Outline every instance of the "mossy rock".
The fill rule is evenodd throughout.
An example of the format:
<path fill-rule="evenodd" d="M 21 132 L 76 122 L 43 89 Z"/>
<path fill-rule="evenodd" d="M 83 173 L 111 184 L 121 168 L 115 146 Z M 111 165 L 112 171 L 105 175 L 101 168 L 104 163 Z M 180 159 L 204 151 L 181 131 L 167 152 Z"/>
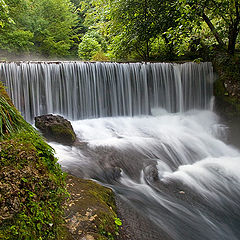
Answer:
<path fill-rule="evenodd" d="M 68 145 L 72 145 L 75 142 L 76 138 L 76 134 L 75 134 L 71 124 L 68 120 L 64 119 L 62 116 L 49 114 L 48 115 L 44 115 L 36 117 L 35 118 L 35 125 L 43 134 L 48 140 L 56 141 L 57 142 Z"/>
<path fill-rule="evenodd" d="M 102 186 L 93 181 L 89 180 L 82 179 L 69 175 L 66 180 L 67 184 L 67 188 L 70 194 L 70 198 L 66 204 L 66 208 L 65 212 L 66 218 L 66 225 L 72 235 L 73 239 L 91 239 L 100 240 L 115 239 L 118 234 L 118 227 L 115 222 L 117 218 L 115 201 L 114 194 L 111 189 Z"/>

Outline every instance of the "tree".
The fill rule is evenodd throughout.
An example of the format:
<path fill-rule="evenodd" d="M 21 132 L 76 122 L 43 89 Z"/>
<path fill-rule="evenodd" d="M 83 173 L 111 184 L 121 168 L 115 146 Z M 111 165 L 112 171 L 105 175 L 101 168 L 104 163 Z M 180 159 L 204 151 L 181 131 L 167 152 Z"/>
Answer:
<path fill-rule="evenodd" d="M 225 48 L 230 54 L 234 54 L 236 46 L 236 43 L 240 28 L 239 29 L 240 19 L 240 13 L 239 0 L 178 0 L 178 7 L 181 11 L 185 20 L 190 18 L 194 20 L 196 24 L 200 26 L 199 22 L 204 21 L 207 25 L 211 31 L 216 40 L 216 41 L 221 48 Z"/>
<path fill-rule="evenodd" d="M 101 50 L 101 46 L 96 39 L 86 34 L 82 39 L 82 41 L 79 45 L 78 54 L 80 58 L 80 59 L 87 60 L 91 60 L 94 55 Z"/>
<path fill-rule="evenodd" d="M 74 33 L 72 29 L 76 21 L 76 15 L 74 11 L 75 9 L 69 0 L 5 0 L 7 12 L 12 21 L 8 21 L 4 20 L 4 28 L 0 28 L 0 49 L 7 49 L 8 51 L 29 52 L 27 51 L 36 52 L 47 57 L 52 56 L 68 56 L 73 40 L 72 40 Z M 0 12 L 1 20 L 3 14 Z M 3 7 L 2 3 L 0 7 Z"/>
<path fill-rule="evenodd" d="M 152 44 L 159 35 L 162 35 L 168 44 L 168 37 L 163 34 L 171 25 L 176 23 L 174 20 L 178 14 L 172 14 L 176 12 L 172 7 L 172 0 L 163 1 L 155 0 L 112 0 L 108 6 L 108 11 L 106 11 L 106 18 L 109 19 L 109 29 L 110 41 L 113 52 L 118 55 L 122 56 L 129 54 L 136 53 L 141 59 L 146 60 L 150 59 L 150 56 Z"/>
<path fill-rule="evenodd" d="M 2 27 L 3 28 L 5 24 L 5 23 L 10 21 L 8 7 L 5 2 L 4 0 L 0 0 L 0 27 Z"/>
<path fill-rule="evenodd" d="M 71 38 L 74 34 L 72 29 L 76 22 L 76 15 L 73 6 L 69 0 L 34 0 L 29 7 L 29 16 L 27 24 L 27 28 L 34 33 L 34 44 L 37 50 L 42 54 L 49 56 L 65 56 L 69 55 L 69 50 L 73 41 Z"/>
<path fill-rule="evenodd" d="M 5 13 L 0 13 L 2 25 L 2 28 L 0 28 L 0 49 L 2 49 L 14 52 L 29 51 L 29 49 L 33 46 L 32 37 L 33 39 L 33 34 L 22 25 L 22 21 L 24 18 L 23 16 L 26 9 L 26 4 L 25 0 L 5 0 L 5 4 L 4 5 L 0 4 L 0 6 L 4 11 L 5 9 Z M 3 18 L 1 17 L 4 16 Z"/>

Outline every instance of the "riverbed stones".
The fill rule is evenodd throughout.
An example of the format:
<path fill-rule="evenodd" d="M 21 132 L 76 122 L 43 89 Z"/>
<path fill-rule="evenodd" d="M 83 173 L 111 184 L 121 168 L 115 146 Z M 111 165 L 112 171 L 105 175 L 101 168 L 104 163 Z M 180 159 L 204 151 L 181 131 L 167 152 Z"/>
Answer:
<path fill-rule="evenodd" d="M 63 116 L 49 114 L 48 115 L 44 115 L 36 117 L 35 118 L 35 125 L 42 133 L 44 137 L 51 141 L 55 141 L 60 143 L 62 144 L 71 145 L 75 142 L 76 138 L 76 135 L 74 131 L 70 122 L 62 117 Z"/>

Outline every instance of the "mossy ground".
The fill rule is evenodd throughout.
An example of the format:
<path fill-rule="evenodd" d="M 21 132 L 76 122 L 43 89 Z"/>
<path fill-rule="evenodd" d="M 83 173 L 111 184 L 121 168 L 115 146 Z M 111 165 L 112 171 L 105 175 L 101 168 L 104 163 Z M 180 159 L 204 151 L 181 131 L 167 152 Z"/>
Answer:
<path fill-rule="evenodd" d="M 80 179 L 70 176 L 67 179 L 67 188 L 70 193 L 70 199 L 66 189 L 65 177 L 60 168 L 54 155 L 54 151 L 43 139 L 37 131 L 23 119 L 11 102 L 0 81 L 0 97 L 3 101 L 0 104 L 0 128 L 1 132 L 0 139 L 0 240 L 41 240 L 62 239 L 66 240 L 79 239 L 83 236 L 88 240 L 96 239 L 101 240 L 108 239 L 113 240 L 118 233 L 119 220 L 117 218 L 115 211 L 115 204 L 113 192 L 109 189 L 103 187 L 92 181 Z M 66 209 L 65 211 L 67 224 L 64 223 L 63 212 L 63 206 L 65 201 L 66 203 Z"/>
<path fill-rule="evenodd" d="M 0 177 L 0 193 L 1 197 L 0 202 L 0 223 L 0 239 L 59 239 L 62 222 L 62 210 L 61 206 L 64 200 L 66 193 L 64 187 L 63 175 L 53 156 L 49 147 L 44 143 L 34 140 L 34 144 L 32 144 L 33 138 L 27 133 L 21 132 L 10 139 L 5 140 L 0 143 L 1 157 L 0 166 L 1 164 Z"/>
<path fill-rule="evenodd" d="M 0 117 L 1 127 L 0 146 L 0 239 L 22 240 L 41 239 L 61 239 L 61 230 L 63 222 L 62 213 L 63 215 L 62 205 L 65 199 L 66 195 L 64 176 L 54 156 L 54 151 L 42 138 L 21 116 L 12 104 L 1 83 L 0 88 L 1 108 Z"/>

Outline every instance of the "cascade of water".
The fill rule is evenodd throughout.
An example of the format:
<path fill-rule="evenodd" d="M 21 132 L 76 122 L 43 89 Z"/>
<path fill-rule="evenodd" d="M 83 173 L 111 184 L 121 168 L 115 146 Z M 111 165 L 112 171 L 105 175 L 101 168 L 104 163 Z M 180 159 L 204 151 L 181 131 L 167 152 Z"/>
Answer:
<path fill-rule="evenodd" d="M 161 239 L 182 240 L 238 240 L 240 235 L 240 172 L 238 167 L 240 162 L 240 151 L 224 143 L 221 139 L 225 132 L 225 127 L 219 123 L 219 118 L 211 111 L 212 103 L 211 99 L 212 95 L 213 72 L 211 63 L 196 64 L 192 63 L 178 64 L 156 63 L 127 63 L 123 64 L 113 63 L 92 63 L 70 62 L 68 63 L 1 63 L 0 68 L 0 78 L 5 81 L 10 95 L 27 120 L 31 120 L 34 116 L 46 113 L 59 113 L 73 119 L 85 119 L 71 122 L 79 140 L 85 142 L 84 146 L 69 147 L 54 143 L 50 143 L 55 149 L 62 167 L 77 176 L 95 179 L 113 188 L 118 196 L 130 205 L 128 217 L 131 222 L 131 212 L 133 208 L 140 213 L 149 225 L 142 230 L 138 228 L 132 240 L 157 240 Z M 136 115 L 146 115 L 140 117 Z"/>
<path fill-rule="evenodd" d="M 39 63 L 29 62 L 15 63 L 0 63 L 0 78 L 4 81 L 7 86 L 7 90 L 15 105 L 23 115 L 27 121 L 31 121 L 35 116 L 50 113 L 57 113 L 63 115 L 72 120 L 111 116 L 125 116 L 146 115 L 150 114 L 152 109 L 160 107 L 165 109 L 169 112 L 182 112 L 191 109 L 209 109 L 209 104 L 212 93 L 213 72 L 211 63 L 203 63 L 199 64 L 191 63 L 180 64 L 160 63 L 100 63 L 66 62 L 57 63 L 51 62 L 43 62 Z"/>

